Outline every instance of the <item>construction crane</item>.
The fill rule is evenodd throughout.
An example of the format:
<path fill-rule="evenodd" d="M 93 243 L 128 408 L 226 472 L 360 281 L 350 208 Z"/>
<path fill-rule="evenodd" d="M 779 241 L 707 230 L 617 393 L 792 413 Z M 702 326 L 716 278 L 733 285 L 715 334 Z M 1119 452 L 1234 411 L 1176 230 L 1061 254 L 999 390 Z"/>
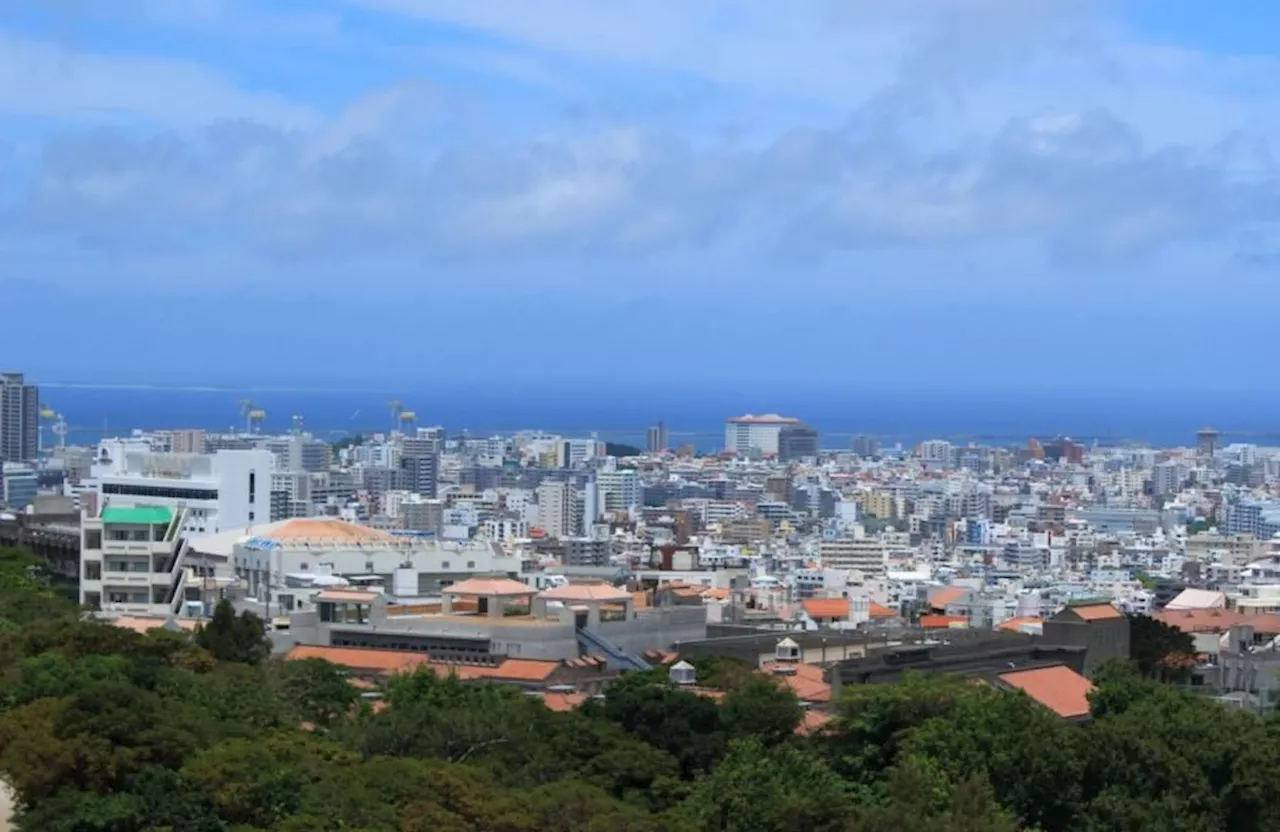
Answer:
<path fill-rule="evenodd" d="M 251 432 L 260 432 L 262 424 L 266 421 L 267 415 L 265 410 L 256 408 L 249 411 L 248 420 Z"/>
<path fill-rule="evenodd" d="M 403 402 L 399 399 L 392 399 L 388 402 L 392 423 L 391 429 L 393 433 L 399 425 L 401 415 L 404 411 Z"/>
<path fill-rule="evenodd" d="M 41 422 L 54 422 L 60 418 L 58 414 L 46 405 L 42 403 L 39 411 Z M 40 431 L 40 444 L 42 448 L 44 447 L 43 424 Z"/>
<path fill-rule="evenodd" d="M 245 420 L 245 427 L 246 433 L 251 432 L 252 426 L 252 415 L 255 411 L 253 401 L 248 398 L 243 398 L 239 400 L 239 405 L 241 417 Z"/>
<path fill-rule="evenodd" d="M 399 415 L 399 420 L 401 428 L 406 434 L 415 426 L 416 420 L 416 412 L 409 410 L 404 410 Z"/>

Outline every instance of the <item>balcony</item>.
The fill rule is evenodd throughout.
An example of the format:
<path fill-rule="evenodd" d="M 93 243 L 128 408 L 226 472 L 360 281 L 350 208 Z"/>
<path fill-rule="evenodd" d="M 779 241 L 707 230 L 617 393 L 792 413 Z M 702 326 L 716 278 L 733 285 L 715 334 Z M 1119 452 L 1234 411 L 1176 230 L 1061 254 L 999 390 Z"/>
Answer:
<path fill-rule="evenodd" d="M 155 544 L 145 541 L 134 541 L 112 540 L 107 539 L 102 541 L 102 552 L 109 554 L 150 554 Z"/>

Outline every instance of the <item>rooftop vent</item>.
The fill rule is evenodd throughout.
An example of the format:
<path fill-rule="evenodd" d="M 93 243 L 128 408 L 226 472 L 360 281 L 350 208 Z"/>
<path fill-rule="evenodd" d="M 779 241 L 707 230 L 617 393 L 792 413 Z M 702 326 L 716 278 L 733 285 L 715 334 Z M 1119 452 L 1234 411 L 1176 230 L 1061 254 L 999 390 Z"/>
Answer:
<path fill-rule="evenodd" d="M 692 665 L 685 661 L 680 661 L 670 667 L 669 672 L 669 677 L 671 681 L 677 684 L 686 686 L 695 684 L 696 680 L 696 670 Z"/>

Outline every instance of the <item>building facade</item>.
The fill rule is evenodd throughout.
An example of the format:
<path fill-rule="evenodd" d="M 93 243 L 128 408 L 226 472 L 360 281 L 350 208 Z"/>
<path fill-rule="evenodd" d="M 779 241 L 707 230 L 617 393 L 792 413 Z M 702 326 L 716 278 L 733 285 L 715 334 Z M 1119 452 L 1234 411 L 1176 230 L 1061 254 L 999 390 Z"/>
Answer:
<path fill-rule="evenodd" d="M 39 390 L 35 385 L 27 384 L 23 373 L 0 373 L 0 460 L 7 462 L 28 462 L 36 459 L 39 451 L 39 421 L 40 417 Z"/>

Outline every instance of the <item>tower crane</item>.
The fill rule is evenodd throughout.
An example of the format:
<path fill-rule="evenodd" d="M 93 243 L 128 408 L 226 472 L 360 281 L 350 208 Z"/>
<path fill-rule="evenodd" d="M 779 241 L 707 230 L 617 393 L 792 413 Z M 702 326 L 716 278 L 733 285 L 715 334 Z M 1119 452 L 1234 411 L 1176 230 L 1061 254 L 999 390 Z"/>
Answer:
<path fill-rule="evenodd" d="M 250 398 L 243 398 L 239 400 L 239 405 L 241 417 L 245 420 L 245 425 L 246 433 L 251 432 L 252 426 L 252 415 L 254 411 L 254 404 Z"/>
<path fill-rule="evenodd" d="M 399 425 L 400 417 L 404 410 L 403 403 L 400 399 L 390 399 L 388 405 L 392 421 L 392 432 L 394 432 Z"/>

